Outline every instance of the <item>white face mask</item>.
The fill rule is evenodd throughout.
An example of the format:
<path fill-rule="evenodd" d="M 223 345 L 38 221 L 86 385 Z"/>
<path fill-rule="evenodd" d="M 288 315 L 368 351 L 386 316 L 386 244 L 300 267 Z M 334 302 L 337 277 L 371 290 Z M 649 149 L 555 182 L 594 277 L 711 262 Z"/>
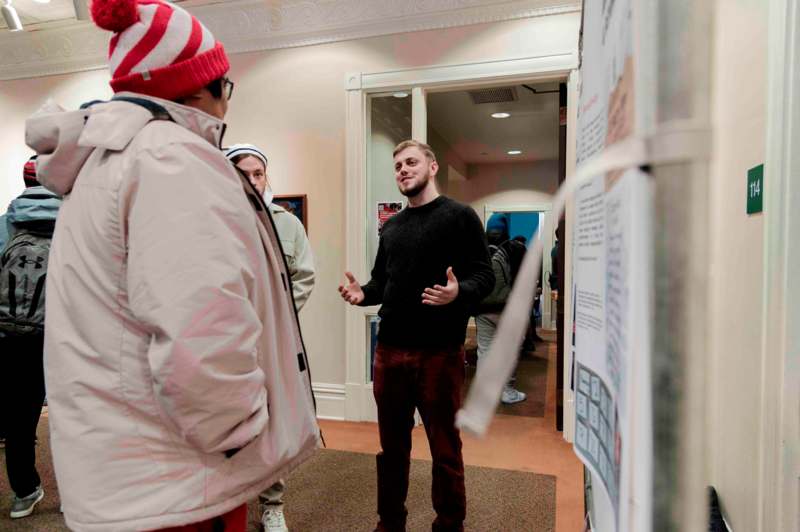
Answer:
<path fill-rule="evenodd" d="M 263 194 L 263 198 L 266 205 L 268 206 L 272 203 L 274 196 L 274 194 L 271 188 L 272 187 L 266 186 Z"/>

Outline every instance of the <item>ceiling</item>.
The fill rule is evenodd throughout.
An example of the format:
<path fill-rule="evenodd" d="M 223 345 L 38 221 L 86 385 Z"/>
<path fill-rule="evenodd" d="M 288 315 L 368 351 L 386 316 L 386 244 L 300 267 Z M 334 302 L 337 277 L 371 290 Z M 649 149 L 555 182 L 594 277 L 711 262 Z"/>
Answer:
<path fill-rule="evenodd" d="M 12 5 L 17 11 L 24 26 L 28 26 L 45 22 L 50 22 L 73 19 L 75 18 L 75 14 L 72 0 L 50 0 L 50 2 L 45 4 L 37 2 L 33 0 L 12 0 Z M 7 26 L 2 18 L 0 18 L 0 28 L 6 28 Z"/>
<path fill-rule="evenodd" d="M 475 104 L 468 90 L 427 94 L 428 125 L 443 137 L 464 162 L 468 164 L 507 162 L 528 162 L 558 158 L 559 96 L 557 92 L 559 83 L 543 84 L 526 84 L 529 88 L 536 89 L 536 93 L 522 85 L 498 87 L 513 89 L 516 100 L 504 102 Z M 492 113 L 507 112 L 511 117 L 501 119 L 491 118 Z M 508 154 L 509 150 L 520 150 L 522 154 L 513 156 Z"/>
<path fill-rule="evenodd" d="M 38 24 L 68 21 L 74 21 L 76 17 L 73 2 L 73 0 L 51 0 L 46 3 L 41 3 L 34 0 L 12 0 L 12 5 L 17 11 L 24 26 L 29 28 Z M 188 6 L 209 4 L 217 2 L 221 0 L 173 0 L 173 3 L 183 4 Z M 0 16 L 0 29 L 8 27 Z"/>

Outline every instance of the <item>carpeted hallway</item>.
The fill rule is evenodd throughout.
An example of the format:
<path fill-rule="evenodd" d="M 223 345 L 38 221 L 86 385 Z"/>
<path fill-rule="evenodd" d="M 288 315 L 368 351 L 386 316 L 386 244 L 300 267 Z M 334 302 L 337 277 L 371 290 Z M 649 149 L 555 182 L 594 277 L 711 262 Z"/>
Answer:
<path fill-rule="evenodd" d="M 288 486 L 285 510 L 291 529 L 300 532 L 372 532 L 376 523 L 375 456 L 368 454 L 330 450 L 323 450 L 291 476 Z M 498 523 L 502 523 L 502 531 L 553 531 L 555 526 L 555 478 L 548 475 L 481 467 L 466 466 L 465 477 L 469 509 L 465 529 L 475 531 L 497 530 Z M 407 504 L 409 512 L 407 527 L 408 532 L 427 532 L 435 516 L 430 500 L 430 461 L 413 460 L 410 472 L 410 483 Z M 250 530 L 257 531 L 258 514 L 254 504 L 250 507 Z"/>
<path fill-rule="evenodd" d="M 368 532 L 374 529 L 376 498 L 375 490 L 374 455 L 332 450 L 320 450 L 315 457 L 308 461 L 291 476 L 285 502 L 285 511 L 295 532 Z M 469 512 L 465 528 L 476 531 L 493 530 L 496 523 L 503 523 L 503 529 L 511 531 L 553 531 L 555 526 L 555 478 L 549 475 L 480 467 L 468 466 L 465 471 Z M 8 516 L 10 505 L 10 491 L 5 474 L 0 481 L 0 531 L 23 531 L 52 532 L 68 530 L 59 511 L 59 501 L 47 441 L 47 419 L 43 418 L 39 428 L 40 444 L 37 449 L 37 466 L 43 479 L 46 496 L 31 517 L 13 521 Z M 428 531 L 434 516 L 430 501 L 430 461 L 413 460 L 410 475 L 408 532 Z M 250 504 L 248 531 L 257 532 L 259 515 L 256 504 Z M 5 455 L 0 453 L 0 460 L 5 468 Z"/>
<path fill-rule="evenodd" d="M 536 532 L 541 531 L 570 532 L 580 529 L 582 521 L 582 469 L 571 448 L 553 428 L 554 370 L 554 345 L 548 343 L 535 355 L 543 359 L 529 375 L 546 384 L 546 390 L 526 389 L 534 403 L 543 392 L 543 412 L 537 416 L 515 413 L 497 415 L 487 437 L 481 440 L 464 436 L 468 509 L 466 531 Z M 352 423 L 322 420 L 321 425 L 330 449 L 321 451 L 289 477 L 286 505 L 287 520 L 292 532 L 343 531 L 370 531 L 374 527 L 376 503 L 374 453 L 378 451 L 377 428 L 374 423 Z M 10 492 L 5 474 L 0 475 L 0 531 L 67 531 L 59 510 L 58 496 L 49 455 L 47 418 L 43 417 L 39 427 L 38 465 L 47 495 L 32 517 L 16 521 L 9 519 Z M 430 457 L 422 427 L 414 429 L 414 444 L 408 505 L 410 532 L 429 530 L 433 515 L 430 499 Z M 250 531 L 257 531 L 257 510 L 253 504 L 250 510 Z M 5 468 L 4 453 L 0 452 L 1 467 Z"/>

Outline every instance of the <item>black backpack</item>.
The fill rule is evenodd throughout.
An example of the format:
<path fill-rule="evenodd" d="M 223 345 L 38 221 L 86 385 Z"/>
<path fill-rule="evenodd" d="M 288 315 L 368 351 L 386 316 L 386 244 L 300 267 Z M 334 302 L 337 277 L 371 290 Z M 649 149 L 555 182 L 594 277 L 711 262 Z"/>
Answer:
<path fill-rule="evenodd" d="M 0 331 L 15 335 L 42 334 L 44 327 L 45 299 L 45 286 L 52 231 L 33 231 L 22 229 L 15 233 L 6 246 L 0 258 Z"/>

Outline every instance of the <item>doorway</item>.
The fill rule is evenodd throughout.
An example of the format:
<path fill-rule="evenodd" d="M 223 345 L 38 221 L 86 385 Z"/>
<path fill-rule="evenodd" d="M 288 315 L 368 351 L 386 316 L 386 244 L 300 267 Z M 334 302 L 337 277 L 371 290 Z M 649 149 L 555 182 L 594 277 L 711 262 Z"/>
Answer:
<path fill-rule="evenodd" d="M 549 376 L 549 369 L 558 363 L 549 359 L 550 350 L 556 346 L 555 321 L 556 314 L 547 280 L 550 279 L 552 235 L 543 235 L 541 230 L 551 210 L 550 203 L 558 187 L 559 173 L 559 81 L 529 81 L 476 88 L 466 87 L 431 90 L 426 95 L 427 141 L 437 155 L 440 166 L 437 183 L 440 192 L 472 208 L 482 220 L 485 230 L 493 219 L 505 228 L 503 240 L 521 239 L 527 249 L 539 239 L 547 251 L 540 272 L 540 291 L 535 298 L 528 331 L 522 345 L 515 378 L 505 388 L 497 414 L 542 419 L 557 408 L 555 402 L 547 402 L 548 387 L 553 385 L 557 375 Z M 491 313 L 470 318 L 466 344 L 468 385 L 479 361 L 488 354 L 486 344 L 496 323 L 496 316 Z"/>
<path fill-rule="evenodd" d="M 546 56 L 387 72 L 349 74 L 345 81 L 347 94 L 346 225 L 347 265 L 358 279 L 369 279 L 381 218 L 405 206 L 404 199 L 393 187 L 384 188 L 386 182 L 393 184 L 392 157 L 376 144 L 381 142 L 387 146 L 396 140 L 405 140 L 410 127 L 412 138 L 433 144 L 443 172 L 438 176 L 440 190 L 453 198 L 460 186 L 469 194 L 480 180 L 470 180 L 469 167 L 451 163 L 451 150 L 437 147 L 429 126 L 436 123 L 437 106 L 428 104 L 447 94 L 500 87 L 515 87 L 534 98 L 552 98 L 558 103 L 557 95 L 538 96 L 521 84 L 544 90 L 546 83 L 551 91 L 566 80 L 571 103 L 577 99 L 576 54 L 572 52 Z M 463 435 L 465 464 L 534 472 L 553 476 L 559 486 L 555 493 L 557 522 L 575 530 L 583 518 L 583 472 L 571 446 L 569 427 L 562 433 L 555 430 L 556 416 L 554 408 L 546 407 L 540 416 L 498 415 L 487 438 L 478 439 Z M 378 308 L 349 307 L 346 318 L 347 379 L 345 390 L 345 419 L 352 421 L 375 421 L 377 416 L 373 398 L 371 366 Z M 538 363 L 545 366 L 539 373 L 546 383 L 543 404 L 554 405 L 562 400 L 555 384 L 558 379 L 554 333 Z M 512 201 L 503 197 L 489 200 L 490 207 L 520 207 L 522 211 L 544 211 L 549 201 L 529 198 Z M 425 435 L 420 426 L 414 430 L 413 453 L 426 456 Z M 354 424 L 345 430 L 358 430 L 362 435 L 359 446 L 374 435 L 375 427 L 368 424 Z M 576 113 L 565 114 L 556 112 L 555 124 L 576 123 Z M 514 160 L 533 154 L 524 146 L 519 154 L 509 154 L 507 147 L 501 156 Z M 564 393 L 565 415 L 569 416 L 572 400 L 568 388 Z M 567 148 L 567 170 L 574 161 L 574 148 Z M 485 199 L 475 210 L 485 223 Z M 530 181 L 530 173 L 516 172 L 516 179 Z M 486 159 L 483 163 L 499 165 L 503 162 Z M 553 143 L 558 147 L 557 132 Z"/>
<path fill-rule="evenodd" d="M 381 218 L 405 206 L 404 198 L 394 189 L 391 152 L 384 148 L 410 136 L 434 145 L 442 170 L 438 178 L 441 192 L 456 199 L 459 187 L 465 193 L 475 193 L 476 179 L 470 182 L 469 165 L 452 164 L 454 150 L 437 148 L 436 134 L 430 135 L 431 123 L 435 124 L 438 105 L 428 104 L 456 93 L 471 99 L 468 93 L 500 87 L 514 87 L 520 101 L 550 99 L 556 103 L 555 128 L 563 117 L 558 116 L 558 94 L 536 94 L 541 91 L 553 91 L 566 80 L 571 94 L 577 94 L 576 78 L 572 74 L 577 66 L 576 54 L 568 54 L 389 72 L 349 74 L 346 78 L 347 102 L 347 264 L 358 279 L 368 279 L 374 257 Z M 376 421 L 372 388 L 371 362 L 378 308 L 349 308 L 346 320 L 347 378 L 345 389 L 345 418 L 354 421 Z M 518 154 L 508 154 L 508 147 L 499 155 L 483 149 L 476 154 L 485 159 L 479 163 L 499 165 L 503 162 L 492 157 L 503 156 L 516 162 L 532 164 L 539 159 L 550 160 L 524 145 Z M 512 202 L 507 198 L 493 198 L 489 203 L 500 206 L 546 205 L 544 200 L 527 198 Z M 475 210 L 482 218 L 485 214 L 485 199 Z M 554 133 L 551 149 L 558 152 L 558 138 Z M 530 180 L 530 176 L 517 173 L 511 179 Z M 507 105 L 495 102 L 493 112 L 507 112 L 497 106 Z M 543 122 L 534 115 L 529 122 L 536 126 Z M 504 120 L 488 117 L 483 118 L 496 124 Z M 565 397 L 565 406 L 573 402 Z"/>

